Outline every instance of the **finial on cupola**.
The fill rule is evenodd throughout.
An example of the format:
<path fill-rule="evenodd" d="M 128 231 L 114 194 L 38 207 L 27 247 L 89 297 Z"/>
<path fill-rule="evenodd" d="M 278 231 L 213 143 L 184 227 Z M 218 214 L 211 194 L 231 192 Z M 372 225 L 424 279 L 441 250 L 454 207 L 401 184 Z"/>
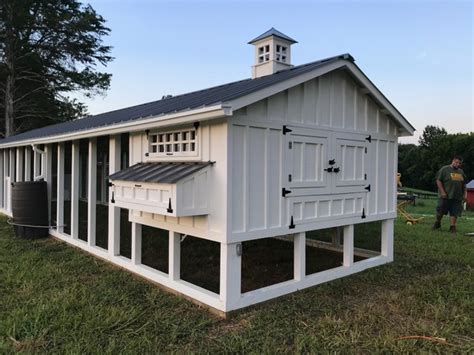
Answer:
<path fill-rule="evenodd" d="M 298 42 L 272 27 L 271 29 L 260 35 L 247 43 L 255 46 L 255 63 L 252 67 L 252 78 L 256 78 L 267 75 L 274 74 L 275 72 L 291 68 L 291 45 Z"/>

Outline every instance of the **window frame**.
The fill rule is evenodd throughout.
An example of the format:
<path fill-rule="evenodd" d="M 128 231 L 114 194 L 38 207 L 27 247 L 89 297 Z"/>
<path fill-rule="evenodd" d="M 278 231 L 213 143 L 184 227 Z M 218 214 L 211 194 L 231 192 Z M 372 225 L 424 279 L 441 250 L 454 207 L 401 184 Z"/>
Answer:
<path fill-rule="evenodd" d="M 164 131 L 153 131 L 148 134 L 148 156 L 151 158 L 181 158 L 185 157 L 194 158 L 199 157 L 200 151 L 200 146 L 199 129 L 193 127 L 192 127 Z M 160 151 L 160 146 L 163 146 L 163 151 Z M 184 146 L 187 150 L 183 151 Z M 176 151 L 177 144 L 179 148 Z M 182 135 L 186 135 L 184 139 Z M 194 147 L 193 151 L 190 147 Z M 154 147 L 156 148 L 154 152 Z"/>

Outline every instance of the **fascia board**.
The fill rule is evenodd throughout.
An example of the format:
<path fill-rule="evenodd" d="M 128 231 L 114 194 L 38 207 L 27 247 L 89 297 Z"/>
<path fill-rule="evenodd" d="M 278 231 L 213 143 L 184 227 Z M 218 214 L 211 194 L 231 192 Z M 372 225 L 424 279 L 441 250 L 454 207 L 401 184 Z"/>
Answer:
<path fill-rule="evenodd" d="M 196 122 L 223 117 L 231 115 L 231 110 L 224 105 L 219 104 L 213 106 L 165 115 L 159 115 L 143 119 L 127 122 L 121 124 L 111 125 L 57 135 L 12 142 L 4 144 L 0 144 L 0 148 L 7 148 L 24 146 L 34 144 L 46 144 L 93 137 L 140 131 L 152 128 Z"/>

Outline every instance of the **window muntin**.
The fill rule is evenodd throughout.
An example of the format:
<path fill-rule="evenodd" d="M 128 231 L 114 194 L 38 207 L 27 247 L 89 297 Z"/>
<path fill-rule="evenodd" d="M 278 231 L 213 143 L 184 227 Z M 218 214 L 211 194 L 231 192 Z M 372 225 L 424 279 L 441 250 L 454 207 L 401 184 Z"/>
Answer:
<path fill-rule="evenodd" d="M 287 48 L 286 46 L 276 45 L 276 60 L 281 62 L 286 63 L 287 61 Z"/>
<path fill-rule="evenodd" d="M 165 132 L 150 133 L 149 137 L 150 147 L 149 151 L 152 156 L 197 156 L 197 131 L 193 127 L 193 129 Z"/>
<path fill-rule="evenodd" d="M 270 45 L 265 45 L 258 48 L 258 63 L 262 63 L 270 60 Z"/>

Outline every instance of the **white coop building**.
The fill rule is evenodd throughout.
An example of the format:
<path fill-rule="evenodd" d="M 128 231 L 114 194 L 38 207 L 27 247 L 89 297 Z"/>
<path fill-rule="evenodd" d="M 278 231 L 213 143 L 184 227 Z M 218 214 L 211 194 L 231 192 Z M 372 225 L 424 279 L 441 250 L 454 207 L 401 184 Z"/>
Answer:
<path fill-rule="evenodd" d="M 248 43 L 255 45 L 255 63 L 252 68 L 252 78 L 26 132 L 0 141 L 0 205 L 2 214 L 12 216 L 11 183 L 43 179 L 47 184 L 51 235 L 220 312 L 228 312 L 393 261 L 393 222 L 396 216 L 397 137 L 412 135 L 415 129 L 361 71 L 350 54 L 345 54 L 297 66 L 291 65 L 291 46 L 297 42 L 273 28 Z M 273 239 L 285 243 L 293 258 L 290 279 L 248 291 L 242 287 L 242 260 L 247 250 L 242 244 L 260 239 Z M 193 262 L 181 252 L 191 238 L 211 242 L 217 252 L 217 280 L 214 287 L 206 288 L 184 274 L 183 264 Z M 354 229 L 357 225 L 380 221 L 381 248 L 377 256 L 354 247 Z M 339 265 L 323 271 L 308 273 L 306 269 L 307 245 L 330 250 L 343 256 Z M 152 241 L 166 244 L 150 263 L 143 262 L 149 256 L 144 234 L 160 230 Z M 308 233 L 334 227 L 338 235 L 328 242 L 310 240 Z M 272 253 L 271 248 L 261 254 Z"/>

